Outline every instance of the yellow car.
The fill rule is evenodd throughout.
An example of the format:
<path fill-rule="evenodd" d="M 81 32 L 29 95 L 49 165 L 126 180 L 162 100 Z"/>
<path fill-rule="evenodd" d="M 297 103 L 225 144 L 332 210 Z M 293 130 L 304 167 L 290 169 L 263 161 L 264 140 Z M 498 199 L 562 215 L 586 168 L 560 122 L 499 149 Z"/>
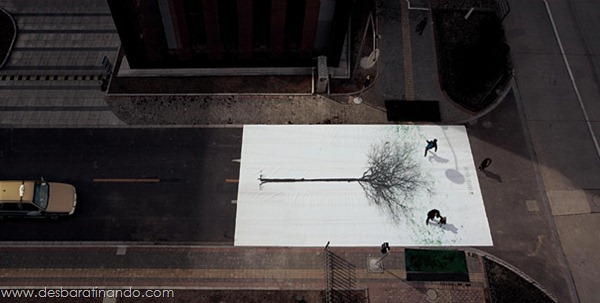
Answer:
<path fill-rule="evenodd" d="M 77 197 L 75 187 L 69 184 L 54 182 L 47 182 L 42 179 L 38 181 L 18 181 L 14 180 L 8 181 L 0 181 L 0 218 L 11 217 L 51 218 L 56 219 L 63 216 L 68 216 L 74 214 L 77 201 Z"/>

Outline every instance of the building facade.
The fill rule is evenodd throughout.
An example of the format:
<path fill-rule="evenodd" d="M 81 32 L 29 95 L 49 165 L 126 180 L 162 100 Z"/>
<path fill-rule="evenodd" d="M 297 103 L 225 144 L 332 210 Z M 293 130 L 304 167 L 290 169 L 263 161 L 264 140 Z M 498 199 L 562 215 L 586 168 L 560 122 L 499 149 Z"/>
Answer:
<path fill-rule="evenodd" d="M 130 67 L 134 69 L 165 68 L 211 68 L 244 67 L 301 67 L 316 66 L 316 57 L 323 55 L 327 56 L 329 66 L 337 66 L 339 62 L 349 28 L 350 18 L 355 0 L 107 0 Z"/>

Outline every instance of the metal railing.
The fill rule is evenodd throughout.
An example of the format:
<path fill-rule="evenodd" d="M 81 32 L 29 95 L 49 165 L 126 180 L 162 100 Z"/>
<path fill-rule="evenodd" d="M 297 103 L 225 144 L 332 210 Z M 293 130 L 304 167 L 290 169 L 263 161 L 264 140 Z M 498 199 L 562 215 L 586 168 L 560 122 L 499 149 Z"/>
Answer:
<path fill-rule="evenodd" d="M 326 283 L 325 299 L 327 303 L 338 303 L 358 302 L 363 301 L 360 296 L 357 296 L 355 292 L 356 279 L 355 266 L 341 257 L 330 251 L 327 247 L 325 250 L 325 261 Z"/>

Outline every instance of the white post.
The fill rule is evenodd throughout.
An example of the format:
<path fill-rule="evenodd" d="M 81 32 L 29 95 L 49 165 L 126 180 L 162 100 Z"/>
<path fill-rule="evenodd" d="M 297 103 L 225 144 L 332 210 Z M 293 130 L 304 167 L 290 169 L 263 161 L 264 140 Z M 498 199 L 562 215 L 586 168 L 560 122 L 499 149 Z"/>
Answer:
<path fill-rule="evenodd" d="M 467 20 L 470 16 L 473 11 L 474 11 L 474 7 L 472 7 L 465 16 L 464 19 Z"/>

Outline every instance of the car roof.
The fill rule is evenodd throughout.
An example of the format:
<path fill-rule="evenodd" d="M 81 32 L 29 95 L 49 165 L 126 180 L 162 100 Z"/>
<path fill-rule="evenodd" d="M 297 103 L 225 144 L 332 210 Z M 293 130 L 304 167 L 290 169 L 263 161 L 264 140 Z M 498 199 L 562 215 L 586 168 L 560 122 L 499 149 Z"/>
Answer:
<path fill-rule="evenodd" d="M 0 202 L 20 202 L 18 201 L 27 202 L 33 202 L 34 181 L 0 181 Z M 22 183 L 25 189 L 24 194 L 21 200 L 20 195 L 20 187 Z"/>

